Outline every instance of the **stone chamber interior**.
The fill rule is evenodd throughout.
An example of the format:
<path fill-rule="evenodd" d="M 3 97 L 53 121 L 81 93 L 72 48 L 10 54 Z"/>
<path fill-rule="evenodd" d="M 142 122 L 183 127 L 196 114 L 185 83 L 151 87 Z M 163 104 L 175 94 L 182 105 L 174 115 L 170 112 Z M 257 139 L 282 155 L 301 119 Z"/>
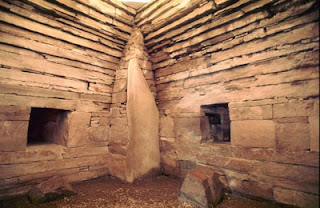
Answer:
<path fill-rule="evenodd" d="M 71 183 L 107 176 L 111 176 L 129 184 L 152 176 L 165 175 L 187 181 L 192 186 L 193 177 L 203 175 L 216 178 L 205 182 L 217 188 L 219 183 L 225 192 L 260 198 L 281 204 L 300 207 L 319 207 L 319 1 L 315 0 L 154 0 L 148 3 L 128 3 L 116 0 L 0 0 L 0 200 L 27 193 L 32 188 L 53 177 L 58 176 Z"/>

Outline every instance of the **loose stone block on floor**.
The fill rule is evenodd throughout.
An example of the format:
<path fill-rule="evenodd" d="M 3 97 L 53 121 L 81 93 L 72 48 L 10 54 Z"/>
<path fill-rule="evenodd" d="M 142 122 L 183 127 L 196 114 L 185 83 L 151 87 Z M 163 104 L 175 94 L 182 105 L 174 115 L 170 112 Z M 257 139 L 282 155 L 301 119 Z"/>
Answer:
<path fill-rule="evenodd" d="M 64 197 L 69 196 L 76 194 L 71 185 L 61 177 L 56 176 L 51 178 L 50 179 L 39 184 L 35 187 L 29 190 L 28 195 L 28 196 L 32 203 L 36 204 L 48 202 L 53 200 L 60 199 Z"/>
<path fill-rule="evenodd" d="M 204 208 L 215 206 L 219 203 L 223 196 L 223 186 L 219 179 L 222 173 L 206 167 L 202 166 L 197 166 L 195 169 L 188 173 L 184 180 L 184 181 L 180 190 L 179 196 L 179 200 L 187 202 L 198 206 Z"/>

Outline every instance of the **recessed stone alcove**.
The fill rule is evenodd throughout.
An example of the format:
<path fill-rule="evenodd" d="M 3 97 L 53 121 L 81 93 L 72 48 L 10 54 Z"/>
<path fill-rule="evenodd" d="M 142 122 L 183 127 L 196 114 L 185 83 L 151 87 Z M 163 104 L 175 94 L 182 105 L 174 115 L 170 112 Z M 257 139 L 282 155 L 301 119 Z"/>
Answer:
<path fill-rule="evenodd" d="M 200 126 L 201 130 L 202 142 L 206 141 L 207 142 L 230 142 L 230 121 L 228 103 L 223 103 L 219 104 L 205 105 L 201 106 L 201 110 L 205 116 L 201 118 L 201 121 Z"/>
<path fill-rule="evenodd" d="M 28 130 L 27 145 L 44 144 L 51 144 L 66 145 L 67 135 L 67 120 L 66 122 L 68 111 L 56 109 L 42 108 L 31 108 L 30 118 L 29 123 Z"/>

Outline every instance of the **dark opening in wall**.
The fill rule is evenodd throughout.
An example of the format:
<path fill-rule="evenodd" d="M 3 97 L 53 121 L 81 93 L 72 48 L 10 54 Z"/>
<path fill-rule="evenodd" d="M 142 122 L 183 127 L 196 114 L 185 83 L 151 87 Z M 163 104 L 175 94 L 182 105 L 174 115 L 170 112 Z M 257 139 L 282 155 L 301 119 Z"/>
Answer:
<path fill-rule="evenodd" d="M 230 121 L 229 114 L 228 103 L 221 103 L 223 104 L 219 104 L 205 105 L 201 106 L 201 110 L 205 116 L 201 118 L 201 126 L 202 142 L 210 142 L 208 141 L 217 142 L 230 142 Z"/>
<path fill-rule="evenodd" d="M 65 145 L 67 137 L 67 122 L 66 120 L 68 111 L 56 109 L 38 108 L 32 108 L 31 111 L 29 124 L 28 129 L 28 136 L 27 143 L 28 145 L 39 144 L 58 144 Z"/>

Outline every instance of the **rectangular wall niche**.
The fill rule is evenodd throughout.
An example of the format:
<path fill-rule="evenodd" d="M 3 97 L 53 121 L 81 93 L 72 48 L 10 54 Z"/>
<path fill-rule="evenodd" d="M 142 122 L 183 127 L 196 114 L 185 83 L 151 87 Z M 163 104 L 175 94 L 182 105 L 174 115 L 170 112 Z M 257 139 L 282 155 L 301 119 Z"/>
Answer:
<path fill-rule="evenodd" d="M 219 104 L 205 105 L 201 106 L 201 110 L 204 114 L 205 116 L 201 118 L 201 128 L 202 142 L 230 142 L 230 121 L 229 114 L 228 103 L 221 103 L 223 104 Z"/>
<path fill-rule="evenodd" d="M 56 109 L 40 108 L 32 108 L 31 111 L 29 124 L 28 129 L 28 136 L 27 143 L 28 145 L 41 144 L 53 144 L 66 145 L 67 137 L 67 115 L 69 111 Z"/>

